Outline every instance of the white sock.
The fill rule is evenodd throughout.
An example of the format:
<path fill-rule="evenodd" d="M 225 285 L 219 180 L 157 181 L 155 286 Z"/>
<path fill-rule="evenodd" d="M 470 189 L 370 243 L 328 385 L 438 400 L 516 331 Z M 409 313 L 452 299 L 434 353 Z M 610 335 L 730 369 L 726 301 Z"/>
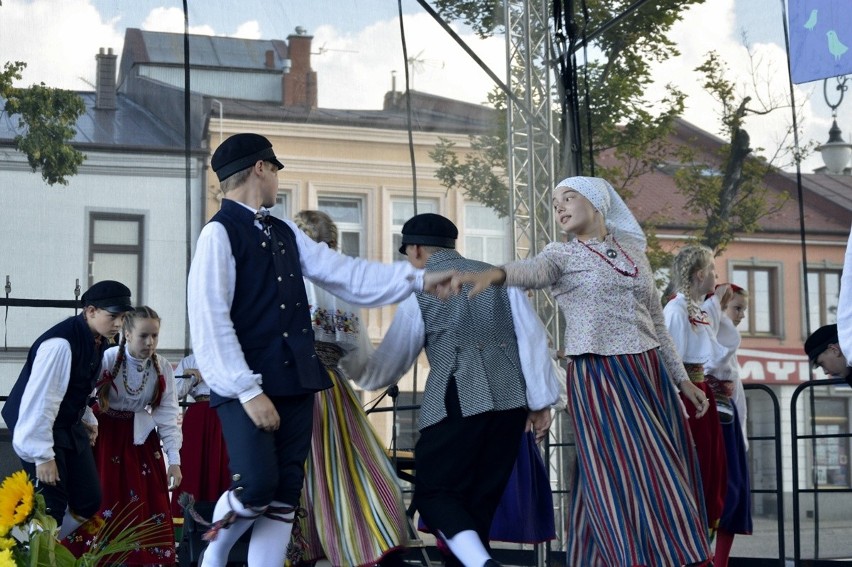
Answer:
<path fill-rule="evenodd" d="M 210 542 L 203 553 L 203 560 L 200 567 L 226 567 L 231 548 L 256 520 L 258 514 L 263 510 L 243 506 L 230 490 L 222 494 L 215 507 L 213 517 L 214 522 L 224 517 L 226 513 L 232 510 L 240 517 L 226 528 L 219 529 L 215 540 Z"/>
<path fill-rule="evenodd" d="M 455 556 L 460 561 L 467 567 L 481 567 L 491 558 L 475 530 L 465 530 L 450 538 L 443 537 L 448 546 Z"/>
<path fill-rule="evenodd" d="M 286 553 L 291 537 L 293 523 L 278 520 L 265 516 L 260 516 L 254 525 L 248 552 L 248 567 L 280 566 L 285 564 Z M 272 501 L 269 508 L 286 507 L 292 506 L 278 501 Z M 275 514 L 290 519 L 294 518 L 294 512 L 283 514 Z"/>
<path fill-rule="evenodd" d="M 78 527 L 87 520 L 72 513 L 69 508 L 66 507 L 65 514 L 58 532 L 57 539 L 61 541 Z"/>

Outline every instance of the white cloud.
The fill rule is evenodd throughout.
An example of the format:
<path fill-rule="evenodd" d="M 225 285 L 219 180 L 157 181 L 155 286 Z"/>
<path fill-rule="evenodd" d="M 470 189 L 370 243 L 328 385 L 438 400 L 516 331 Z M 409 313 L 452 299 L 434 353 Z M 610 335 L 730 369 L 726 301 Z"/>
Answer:
<path fill-rule="evenodd" d="M 405 67 L 398 19 L 377 22 L 354 34 L 346 34 L 331 26 L 321 26 L 314 32 L 312 65 L 318 76 L 318 94 L 320 107 L 332 108 L 373 109 L 381 107 L 384 94 L 392 89 L 392 72 L 396 70 L 396 90 L 405 90 Z M 417 60 L 409 70 L 411 89 L 474 103 L 483 103 L 493 83 L 486 74 L 440 26 L 428 14 L 404 15 L 408 58 Z M 499 77 L 505 77 L 505 46 L 503 36 L 482 40 L 471 34 L 460 33 L 461 37 L 493 71 Z"/>
<path fill-rule="evenodd" d="M 140 26 L 142 30 L 175 33 L 183 34 L 185 25 L 184 13 L 181 9 L 173 7 L 171 8 L 159 7 L 151 10 Z M 217 35 L 212 27 L 208 25 L 203 25 L 199 26 L 190 26 L 188 31 L 192 34 L 205 35 Z"/>
<path fill-rule="evenodd" d="M 688 96 L 684 119 L 713 134 L 721 135 L 720 106 L 703 88 L 703 75 L 693 70 L 704 61 L 711 50 L 716 51 L 730 71 L 728 76 L 737 86 L 737 93 L 752 95 L 751 107 L 757 108 L 760 103 L 759 98 L 777 105 L 788 105 L 790 96 L 786 55 L 784 47 L 773 43 L 757 43 L 750 46 L 756 63 L 756 75 L 751 72 L 749 52 L 744 42 L 741 24 L 735 21 L 734 0 L 710 0 L 688 9 L 683 20 L 673 28 L 670 38 L 679 48 L 681 56 L 658 66 L 654 76 L 661 78 L 651 91 L 656 98 L 669 81 L 681 88 Z M 784 133 L 792 122 L 791 111 L 787 108 L 780 108 L 765 116 L 753 115 L 747 118 L 745 126 L 750 135 L 752 148 L 764 148 L 762 155 L 769 157 L 781 145 Z M 794 87 L 796 104 L 802 108 L 799 118 L 799 127 L 805 131 L 799 140 L 802 147 L 814 139 L 821 141 L 826 138 L 830 122 L 821 106 L 821 100 L 813 100 L 814 84 L 805 84 Z M 805 161 L 802 172 L 808 172 L 821 165 L 821 158 L 816 154 Z M 792 138 L 784 144 L 792 145 Z"/>
<path fill-rule="evenodd" d="M 256 20 L 251 20 L 240 24 L 232 35 L 232 37 L 247 39 L 261 39 L 260 23 Z"/>
<path fill-rule="evenodd" d="M 50 86 L 75 90 L 91 90 L 91 86 L 95 81 L 95 55 L 100 48 L 112 48 L 118 53 L 123 43 L 123 30 L 117 30 L 116 21 L 105 21 L 88 0 L 65 0 L 58 2 L 51 0 L 35 0 L 31 2 L 6 2 L 0 9 L 0 62 L 23 60 L 28 65 L 18 86 L 26 86 L 43 81 Z"/>

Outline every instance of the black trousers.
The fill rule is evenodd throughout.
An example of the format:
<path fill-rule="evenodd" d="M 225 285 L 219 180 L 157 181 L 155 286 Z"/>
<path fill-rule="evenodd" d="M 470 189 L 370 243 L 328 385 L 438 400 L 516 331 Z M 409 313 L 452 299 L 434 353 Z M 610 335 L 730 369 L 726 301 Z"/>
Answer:
<path fill-rule="evenodd" d="M 310 448 L 313 417 L 314 393 L 299 396 L 270 398 L 280 415 L 280 428 L 274 432 L 263 431 L 255 426 L 238 400 L 230 400 L 216 407 L 220 419 L 229 457 L 229 469 L 232 475 L 232 489 L 243 505 L 257 507 L 266 506 L 273 500 L 292 505 L 298 505 L 303 484 L 305 461 Z"/>
<path fill-rule="evenodd" d="M 427 526 L 433 531 L 440 530 L 448 539 L 465 530 L 475 530 L 487 549 L 491 523 L 515 463 L 527 416 L 526 408 L 488 412 L 468 417 L 462 417 L 455 380 L 450 380 L 445 399 L 447 417 L 437 424 L 423 429 L 415 448 L 416 479 L 415 483 L 414 502 Z"/>
<path fill-rule="evenodd" d="M 70 428 L 54 428 L 54 450 L 59 480 L 54 486 L 36 482 L 36 465 L 22 460 L 22 467 L 36 484 L 36 489 L 43 495 L 47 512 L 61 526 L 66 508 L 79 517 L 86 518 L 94 516 L 100 508 L 102 492 L 99 477 L 88 435 L 82 423 L 77 423 Z"/>

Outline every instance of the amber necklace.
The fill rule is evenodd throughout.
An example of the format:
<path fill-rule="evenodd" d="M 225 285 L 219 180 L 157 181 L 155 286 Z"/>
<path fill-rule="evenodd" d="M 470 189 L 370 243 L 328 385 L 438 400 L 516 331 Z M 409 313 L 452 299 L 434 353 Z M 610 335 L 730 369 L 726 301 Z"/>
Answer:
<path fill-rule="evenodd" d="M 127 361 L 126 358 L 122 366 L 122 378 L 125 390 L 129 395 L 134 396 L 140 395 L 144 390 L 148 380 L 149 375 L 148 371 L 147 364 L 143 364 L 141 369 L 142 375 L 142 379 L 140 385 L 136 388 L 130 387 L 127 374 Z"/>
<path fill-rule="evenodd" d="M 606 250 L 606 256 L 579 239 L 576 240 L 587 249 L 601 258 L 617 272 L 628 277 L 636 277 L 638 274 L 638 267 L 629 255 L 625 252 L 613 236 L 612 241 L 617 249 L 633 267 L 632 272 L 623 269 L 614 264 L 612 260 L 618 256 L 618 252 L 611 247 Z"/>

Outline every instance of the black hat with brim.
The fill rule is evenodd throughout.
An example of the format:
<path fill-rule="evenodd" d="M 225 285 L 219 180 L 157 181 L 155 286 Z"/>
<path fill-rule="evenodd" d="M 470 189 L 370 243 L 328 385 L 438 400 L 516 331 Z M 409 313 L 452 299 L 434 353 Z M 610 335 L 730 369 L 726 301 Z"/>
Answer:
<path fill-rule="evenodd" d="M 91 305 L 92 306 L 115 314 L 122 313 L 133 310 L 131 299 L 131 292 L 125 285 L 119 282 L 111 280 L 104 280 L 94 284 L 82 295 L 81 300 L 84 307 Z"/>
<path fill-rule="evenodd" d="M 280 171 L 284 166 L 276 156 L 270 141 L 263 136 L 251 133 L 242 133 L 233 135 L 224 141 L 215 151 L 211 160 L 211 165 L 220 182 L 235 174 L 253 165 L 258 161 L 267 161 L 277 166 Z"/>
<path fill-rule="evenodd" d="M 407 245 L 423 245 L 454 249 L 458 235 L 458 230 L 452 221 L 440 215 L 432 213 L 424 213 L 411 218 L 403 225 L 401 245 L 399 249 L 400 254 L 405 255 L 405 249 Z"/>
<path fill-rule="evenodd" d="M 812 333 L 807 339 L 804 345 L 804 349 L 812 365 L 816 360 L 830 345 L 839 343 L 837 325 L 832 324 L 821 327 Z"/>

